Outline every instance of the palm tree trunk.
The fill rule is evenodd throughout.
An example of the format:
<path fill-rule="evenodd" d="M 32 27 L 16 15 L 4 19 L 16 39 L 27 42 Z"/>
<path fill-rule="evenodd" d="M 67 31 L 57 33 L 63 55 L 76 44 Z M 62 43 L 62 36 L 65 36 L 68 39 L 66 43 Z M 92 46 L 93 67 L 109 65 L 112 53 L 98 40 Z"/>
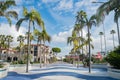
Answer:
<path fill-rule="evenodd" d="M 19 44 L 20 44 L 20 50 L 19 57 L 21 62 L 21 40 Z"/>
<path fill-rule="evenodd" d="M 88 35 L 89 47 L 89 73 L 91 73 L 91 54 L 90 41 L 90 34 L 89 25 L 88 28 Z"/>
<path fill-rule="evenodd" d="M 78 53 L 77 57 L 78 55 L 78 62 L 77 69 L 79 67 L 80 57 Z M 79 47 L 80 45 L 80 40 L 79 42 Z M 79 32 L 79 36 L 80 38 L 80 34 Z M 80 47 L 79 50 L 80 52 Z"/>
<path fill-rule="evenodd" d="M 84 58 L 83 56 L 82 61 L 82 62 L 85 67 L 84 60 L 85 56 Z M 81 30 L 81 36 L 83 39 L 83 30 Z M 82 47 L 82 56 L 84 54 L 83 51 L 83 45 Z M 83 40 L 82 43 L 83 44 Z"/>
<path fill-rule="evenodd" d="M 40 69 L 42 66 L 42 57 L 41 59 L 42 55 L 41 57 L 42 53 L 41 40 L 40 42 Z"/>
<path fill-rule="evenodd" d="M 119 47 L 120 45 L 120 38 L 119 27 L 118 20 L 116 24 L 117 24 L 117 27 L 118 37 Z"/>
<path fill-rule="evenodd" d="M 8 59 L 9 53 L 9 49 L 10 43 L 8 39 L 8 46 L 7 57 Z"/>
<path fill-rule="evenodd" d="M 83 39 L 83 30 L 81 30 L 81 36 Z M 83 46 L 82 47 L 82 55 L 83 53 Z M 83 44 L 83 40 L 82 43 Z"/>
<path fill-rule="evenodd" d="M 105 56 L 106 54 L 107 49 L 106 44 L 106 36 L 104 24 L 103 22 L 103 26 L 104 38 L 105 50 Z"/>
<path fill-rule="evenodd" d="M 102 35 L 100 35 L 101 47 L 101 53 L 102 51 Z"/>
<path fill-rule="evenodd" d="M 114 32 L 113 34 L 113 45 L 115 49 L 114 37 Z"/>
<path fill-rule="evenodd" d="M 37 46 L 39 43 L 39 36 L 37 39 Z"/>
<path fill-rule="evenodd" d="M 27 63 L 26 67 L 26 71 L 28 74 L 29 66 L 29 56 L 31 51 L 30 48 L 30 23 L 32 22 L 29 21 L 28 34 L 28 38 L 27 42 L 28 46 L 27 58 L 27 62 L 26 65 Z"/>

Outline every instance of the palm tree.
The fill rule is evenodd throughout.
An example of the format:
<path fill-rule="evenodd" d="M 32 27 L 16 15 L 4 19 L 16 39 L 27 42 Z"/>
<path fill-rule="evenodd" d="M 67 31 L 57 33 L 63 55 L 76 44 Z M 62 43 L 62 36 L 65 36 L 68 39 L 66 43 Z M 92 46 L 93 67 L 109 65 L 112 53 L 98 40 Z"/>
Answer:
<path fill-rule="evenodd" d="M 91 16 L 88 20 L 87 15 L 85 15 L 84 18 L 86 20 L 84 20 L 86 27 L 87 25 L 88 37 L 88 42 L 89 46 L 88 44 L 89 54 L 89 73 L 91 73 L 91 47 L 90 44 L 91 46 L 90 41 L 90 30 L 92 26 L 92 25 L 96 25 L 96 15 Z"/>
<path fill-rule="evenodd" d="M 6 38 L 7 45 L 8 49 L 8 51 L 7 58 L 9 53 L 10 44 L 13 40 L 13 37 L 11 35 L 7 35 Z"/>
<path fill-rule="evenodd" d="M 28 59 L 30 52 L 31 54 L 30 47 L 30 31 L 31 33 L 30 29 L 32 24 L 34 28 L 35 21 L 40 27 L 44 28 L 42 27 L 44 27 L 44 22 L 43 22 L 39 13 L 38 11 L 37 13 L 37 11 L 33 9 L 29 12 L 28 11 L 24 6 L 23 10 L 24 18 L 22 18 L 19 20 L 18 21 L 16 24 L 16 29 L 19 30 L 19 28 L 22 22 L 28 20 L 29 21 L 28 30 L 28 37 L 27 41 L 28 47 L 27 60 L 26 72 L 28 72 L 29 61 Z"/>
<path fill-rule="evenodd" d="M 101 47 L 101 53 L 103 51 L 102 48 L 102 38 L 103 32 L 99 32 L 100 37 Z"/>
<path fill-rule="evenodd" d="M 34 39 L 34 37 L 32 33 L 29 33 L 30 35 L 30 46 L 31 44 Z M 26 40 L 28 38 L 28 32 L 26 32 Z"/>
<path fill-rule="evenodd" d="M 43 36 L 42 32 L 41 32 L 36 29 L 34 30 L 34 34 L 37 40 L 37 46 L 40 42 L 40 44 L 42 43 L 43 38 L 42 34 Z M 40 56 L 40 69 L 42 66 L 42 54 L 41 53 L 43 53 L 42 49 L 43 50 L 42 48 L 42 46 L 41 44 L 40 46 L 41 50 L 40 51 L 40 54 L 39 52 Z"/>
<path fill-rule="evenodd" d="M 13 40 L 13 37 L 11 35 L 7 35 L 6 38 L 6 43 L 7 41 L 8 50 L 10 48 L 10 44 Z"/>
<path fill-rule="evenodd" d="M 4 35 L 0 35 L 0 48 L 5 48 L 6 46 L 5 42 L 6 40 L 6 36 Z"/>
<path fill-rule="evenodd" d="M 77 53 L 78 49 L 81 49 L 77 47 L 79 47 L 79 45 L 80 37 L 77 37 L 77 35 L 75 31 L 73 29 L 72 36 L 67 38 L 67 44 L 73 45 L 73 49 L 70 51 L 73 52 L 75 55 Z M 79 51 L 80 51 L 81 50 L 79 50 Z M 74 60 L 75 62 L 75 59 Z"/>
<path fill-rule="evenodd" d="M 35 29 L 33 33 L 34 33 L 34 35 L 37 40 L 37 46 L 39 43 L 39 41 L 41 45 L 42 37 L 42 33 L 36 29 Z"/>
<path fill-rule="evenodd" d="M 102 38 L 103 32 L 99 32 L 100 37 L 101 47 L 101 53 L 103 51 L 102 48 Z"/>
<path fill-rule="evenodd" d="M 113 45 L 115 49 L 114 37 L 115 32 L 116 34 L 115 30 L 111 30 L 110 33 L 111 35 L 112 33 L 113 41 Z"/>
<path fill-rule="evenodd" d="M 23 35 L 19 35 L 17 38 L 17 42 L 18 40 L 19 42 L 20 51 L 19 49 L 20 52 L 20 59 L 21 57 L 21 49 L 24 44 L 25 37 Z"/>
<path fill-rule="evenodd" d="M 99 25 L 102 21 L 103 23 L 104 17 L 105 19 L 105 15 L 107 15 L 111 12 L 114 11 L 114 22 L 115 22 L 117 26 L 118 40 L 119 46 L 120 44 L 120 35 L 119 28 L 118 19 L 120 16 L 120 7 L 119 9 L 120 3 L 119 5 L 120 1 L 120 0 L 108 0 L 108 1 L 104 3 L 98 8 L 97 12 L 96 16 L 97 14 L 97 22 Z"/>
<path fill-rule="evenodd" d="M 0 35 L 0 53 L 2 53 L 2 50 L 1 49 L 6 47 L 5 41 L 6 39 L 5 40 L 5 35 Z M 0 54 L 0 58 L 1 60 L 1 56 Z"/>
<path fill-rule="evenodd" d="M 73 31 L 77 34 L 75 35 L 79 35 L 77 36 L 80 37 L 80 29 L 81 31 L 80 26 L 79 24 L 75 24 L 74 29 Z M 79 67 L 79 64 L 80 58 L 78 58 L 78 66 L 76 67 Z M 81 40 L 79 38 L 79 45 L 80 47 Z M 81 55 L 79 54 L 81 53 L 77 53 L 77 55 Z M 80 52 L 80 48 L 79 47 L 79 52 Z M 77 51 L 78 51 L 78 50 L 77 49 Z"/>
<path fill-rule="evenodd" d="M 12 17 L 16 19 L 18 18 L 18 14 L 14 11 L 7 10 L 12 6 L 16 6 L 15 1 L 13 0 L 6 0 L 2 2 L 0 2 L 0 17 L 5 17 L 9 23 L 10 27 L 12 22 L 10 17 Z"/>
<path fill-rule="evenodd" d="M 106 33 L 104 25 L 104 21 L 103 23 L 102 21 L 103 27 L 104 38 L 105 50 L 105 55 L 107 50 L 106 41 Z"/>
<path fill-rule="evenodd" d="M 48 41 L 50 44 L 51 38 L 46 31 L 44 27 L 41 33 L 42 34 L 42 41 L 43 41 L 43 43 L 45 45 L 45 42 Z M 44 55 L 44 65 L 46 65 L 46 57 L 45 57 L 46 53 L 44 53 L 45 51 L 44 51 L 45 50 L 45 46 L 43 50 L 42 53 Z M 41 36 L 40 36 L 41 37 Z M 40 39 L 41 39 L 41 38 Z"/>
<path fill-rule="evenodd" d="M 20 50 L 23 45 L 25 38 L 23 35 L 19 35 L 17 38 L 17 41 L 19 41 Z"/>
<path fill-rule="evenodd" d="M 85 22 L 84 23 L 84 18 L 86 15 L 86 13 L 82 10 L 78 12 L 77 11 L 76 21 L 75 28 L 74 26 L 74 31 L 76 31 L 78 35 L 79 38 L 80 36 L 82 37 L 79 42 L 79 47 L 81 43 L 82 45 L 84 41 L 83 36 L 83 29 Z M 82 51 L 82 55 L 83 53 L 83 46 L 81 47 Z M 81 31 L 81 35 L 80 34 Z"/>

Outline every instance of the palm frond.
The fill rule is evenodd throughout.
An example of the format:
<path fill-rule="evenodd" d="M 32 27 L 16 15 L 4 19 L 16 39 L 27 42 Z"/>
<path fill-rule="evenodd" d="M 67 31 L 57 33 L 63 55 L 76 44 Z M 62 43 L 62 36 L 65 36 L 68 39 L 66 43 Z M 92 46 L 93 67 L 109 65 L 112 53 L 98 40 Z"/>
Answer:
<path fill-rule="evenodd" d="M 33 16 L 33 20 L 35 20 L 38 25 L 43 29 L 44 25 L 44 22 L 43 22 L 39 13 L 40 12 L 38 12 L 35 10 L 33 8 L 31 12 Z M 34 15 L 35 15 L 35 16 L 34 17 Z"/>
<path fill-rule="evenodd" d="M 102 23 L 104 21 L 105 17 L 105 15 L 108 15 L 111 11 L 115 10 L 115 7 L 116 9 L 119 5 L 120 0 L 119 2 L 119 0 L 110 0 L 104 3 L 97 9 L 97 14 L 96 12 L 97 18 L 97 23 L 98 25 Z"/>
<path fill-rule="evenodd" d="M 16 24 L 16 30 L 18 31 L 22 22 L 25 20 L 29 19 L 27 18 L 21 18 Z"/>
<path fill-rule="evenodd" d="M 93 50 L 94 48 L 94 47 L 91 43 L 90 45 Z"/>
<path fill-rule="evenodd" d="M 27 8 L 23 7 L 23 16 L 26 16 L 28 13 Z"/>
<path fill-rule="evenodd" d="M 67 40 L 67 44 L 70 44 L 71 46 L 72 42 L 72 37 L 68 37 Z"/>
<path fill-rule="evenodd" d="M 12 17 L 15 17 L 13 18 L 18 19 L 18 15 L 16 11 L 8 11 L 8 13 L 7 11 L 5 15 Z"/>
<path fill-rule="evenodd" d="M 13 0 L 7 0 L 5 3 L 4 1 L 0 9 L 4 12 L 5 11 L 11 6 L 16 6 L 15 1 Z"/>
<path fill-rule="evenodd" d="M 120 8 L 118 9 L 117 9 L 114 15 L 114 22 L 117 23 L 118 21 L 119 16 L 120 18 Z"/>

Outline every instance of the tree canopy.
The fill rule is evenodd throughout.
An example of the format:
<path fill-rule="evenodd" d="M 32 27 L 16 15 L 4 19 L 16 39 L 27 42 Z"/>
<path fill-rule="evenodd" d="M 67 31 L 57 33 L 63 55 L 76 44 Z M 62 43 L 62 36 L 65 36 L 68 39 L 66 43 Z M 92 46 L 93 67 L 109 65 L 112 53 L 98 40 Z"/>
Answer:
<path fill-rule="evenodd" d="M 61 51 L 61 49 L 57 47 L 52 48 L 52 51 L 56 53 L 60 53 Z"/>

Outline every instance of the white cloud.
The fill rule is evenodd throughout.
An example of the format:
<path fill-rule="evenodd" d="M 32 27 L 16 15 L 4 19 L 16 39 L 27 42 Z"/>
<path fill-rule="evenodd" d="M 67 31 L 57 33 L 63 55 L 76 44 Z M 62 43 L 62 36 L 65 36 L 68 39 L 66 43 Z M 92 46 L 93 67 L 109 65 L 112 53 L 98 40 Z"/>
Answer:
<path fill-rule="evenodd" d="M 61 0 L 56 8 L 58 10 L 71 10 L 73 7 L 73 0 L 68 0 L 70 1 L 66 0 Z"/>
<path fill-rule="evenodd" d="M 60 32 L 57 34 L 53 35 L 52 40 L 54 42 L 65 43 L 66 45 L 67 41 L 67 37 L 71 36 L 72 30 L 71 28 L 69 31 Z"/>
<path fill-rule="evenodd" d="M 17 38 L 19 35 L 25 35 L 26 29 L 22 27 L 21 27 L 19 31 L 17 32 L 15 28 L 15 25 L 12 25 L 10 28 L 9 24 L 3 24 L 5 23 L 1 24 L 0 29 L 0 34 L 5 35 L 10 35 L 14 37 L 13 42 L 12 41 L 11 46 L 17 46 L 18 45 Z"/>
<path fill-rule="evenodd" d="M 59 0 L 42 0 L 42 2 L 47 3 L 53 2 L 57 2 Z"/>
<path fill-rule="evenodd" d="M 66 55 L 68 55 L 72 48 L 72 46 L 63 46 L 65 47 L 61 47 L 62 51 L 60 54 L 57 55 L 60 56 L 60 57 Z"/>
<path fill-rule="evenodd" d="M 89 13 L 89 16 L 94 14 L 96 11 L 99 5 L 93 4 L 95 3 L 91 3 L 94 1 L 97 2 L 99 0 L 81 0 L 83 1 L 79 1 L 75 3 L 74 12 L 74 14 L 81 9 L 87 12 L 88 15 Z"/>

